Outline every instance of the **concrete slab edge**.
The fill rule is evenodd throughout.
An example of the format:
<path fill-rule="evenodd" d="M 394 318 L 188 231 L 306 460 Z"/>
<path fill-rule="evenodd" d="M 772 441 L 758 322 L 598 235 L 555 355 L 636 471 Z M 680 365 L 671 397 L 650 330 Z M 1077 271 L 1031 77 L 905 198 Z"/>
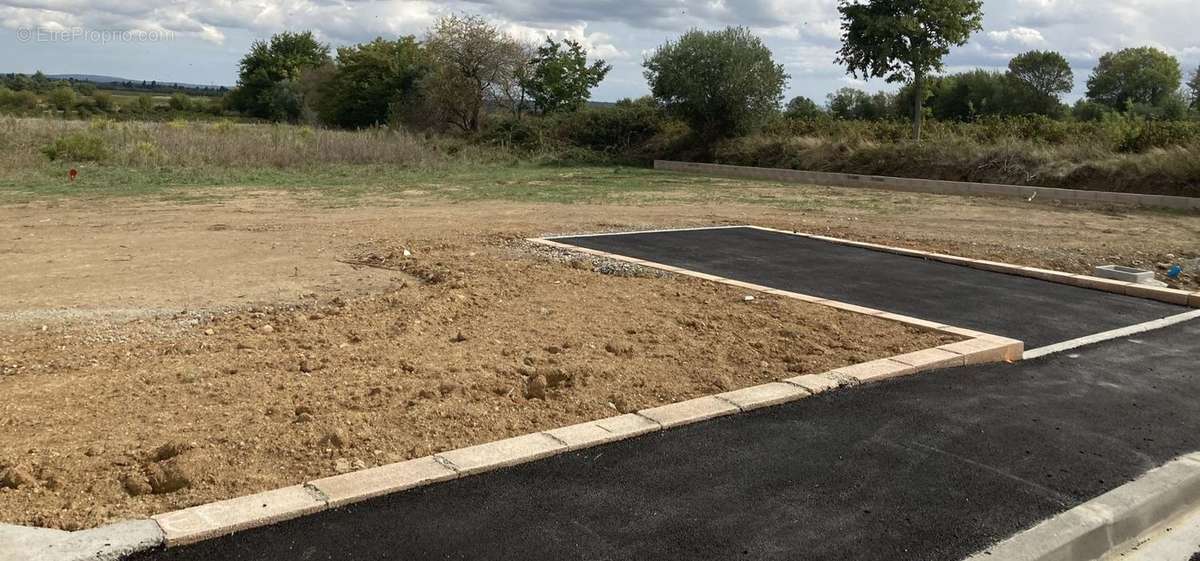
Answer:
<path fill-rule="evenodd" d="M 1092 561 L 1125 547 L 1176 518 L 1200 506 L 1200 453 L 1191 453 L 1146 473 L 1140 478 L 1038 524 L 967 558 L 967 561 Z"/>
<path fill-rule="evenodd" d="M 1033 278 L 1046 281 L 1159 301 L 1189 307 L 1200 308 L 1200 293 L 1174 289 L 1154 287 L 1102 278 L 992 261 L 975 259 L 832 237 L 751 225 L 746 225 L 749 228 L 791 235 L 901 255 L 916 257 L 983 270 Z"/>

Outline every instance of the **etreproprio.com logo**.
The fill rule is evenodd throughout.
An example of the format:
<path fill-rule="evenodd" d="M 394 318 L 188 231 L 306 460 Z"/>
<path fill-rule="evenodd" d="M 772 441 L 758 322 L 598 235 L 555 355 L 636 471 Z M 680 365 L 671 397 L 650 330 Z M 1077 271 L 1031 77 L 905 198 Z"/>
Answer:
<path fill-rule="evenodd" d="M 174 32 L 167 30 L 116 30 L 94 29 L 82 27 L 57 27 L 53 28 L 39 27 L 23 27 L 16 30 L 17 41 L 25 43 L 59 43 L 74 42 L 97 43 L 117 43 L 160 42 L 174 39 Z"/>

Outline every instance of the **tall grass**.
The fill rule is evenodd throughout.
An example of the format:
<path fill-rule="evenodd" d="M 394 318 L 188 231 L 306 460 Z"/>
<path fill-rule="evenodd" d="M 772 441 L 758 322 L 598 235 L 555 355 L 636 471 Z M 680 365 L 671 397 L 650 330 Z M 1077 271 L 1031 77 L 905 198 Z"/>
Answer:
<path fill-rule="evenodd" d="M 426 136 L 385 129 L 350 131 L 316 129 L 304 126 L 173 121 L 165 123 L 147 122 L 79 121 L 6 117 L 0 119 L 0 172 L 10 174 L 44 166 L 50 160 L 68 164 L 94 162 L 100 165 L 139 168 L 174 167 L 206 167 L 303 169 L 334 164 L 347 165 L 373 164 L 420 168 L 433 168 L 453 162 L 491 163 L 509 158 L 502 151 L 450 138 Z"/>

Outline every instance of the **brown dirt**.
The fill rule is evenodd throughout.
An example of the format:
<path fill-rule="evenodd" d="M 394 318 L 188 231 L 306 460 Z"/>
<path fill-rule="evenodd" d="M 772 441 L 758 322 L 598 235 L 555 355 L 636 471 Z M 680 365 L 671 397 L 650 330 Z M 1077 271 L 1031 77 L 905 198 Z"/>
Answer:
<path fill-rule="evenodd" d="M 750 197 L 804 200 L 806 211 L 742 203 L 609 206 L 497 203 L 445 204 L 432 199 L 393 207 L 314 208 L 283 195 L 242 196 L 217 205 L 81 203 L 0 208 L 0 435 L 0 522 L 80 529 L 123 517 L 141 516 L 443 450 L 935 345 L 939 337 L 875 319 L 763 295 L 745 303 L 744 290 L 530 249 L 520 238 L 545 233 L 749 222 L 1081 272 L 1098 262 L 1147 263 L 1195 250 L 1200 217 L 1110 209 L 1084 210 L 980 199 L 748 185 L 738 186 Z"/>

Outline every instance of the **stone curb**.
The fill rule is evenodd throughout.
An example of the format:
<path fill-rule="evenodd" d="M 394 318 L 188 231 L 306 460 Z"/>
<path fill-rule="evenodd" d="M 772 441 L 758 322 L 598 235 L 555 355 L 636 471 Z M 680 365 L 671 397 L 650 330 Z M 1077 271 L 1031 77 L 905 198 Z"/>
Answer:
<path fill-rule="evenodd" d="M 1111 491 L 1013 536 L 968 558 L 968 561 L 1091 561 L 1128 546 L 1140 537 L 1153 531 L 1177 517 L 1200 506 L 1200 452 L 1183 456 L 1148 472 L 1138 479 Z"/>
<path fill-rule="evenodd" d="M 813 239 L 907 256 L 918 257 L 972 268 L 1021 276 L 1052 282 L 1159 301 L 1189 307 L 1200 308 L 1200 293 L 1167 288 L 1162 288 L 1044 269 L 935 253 L 818 235 L 749 225 L 745 227 L 761 230 L 798 236 Z"/>
<path fill-rule="evenodd" d="M 167 548 L 183 545 L 251 528 L 287 520 L 327 509 L 327 500 L 318 491 L 306 485 L 295 485 L 251 495 L 225 500 L 152 516 L 163 532 Z"/>

